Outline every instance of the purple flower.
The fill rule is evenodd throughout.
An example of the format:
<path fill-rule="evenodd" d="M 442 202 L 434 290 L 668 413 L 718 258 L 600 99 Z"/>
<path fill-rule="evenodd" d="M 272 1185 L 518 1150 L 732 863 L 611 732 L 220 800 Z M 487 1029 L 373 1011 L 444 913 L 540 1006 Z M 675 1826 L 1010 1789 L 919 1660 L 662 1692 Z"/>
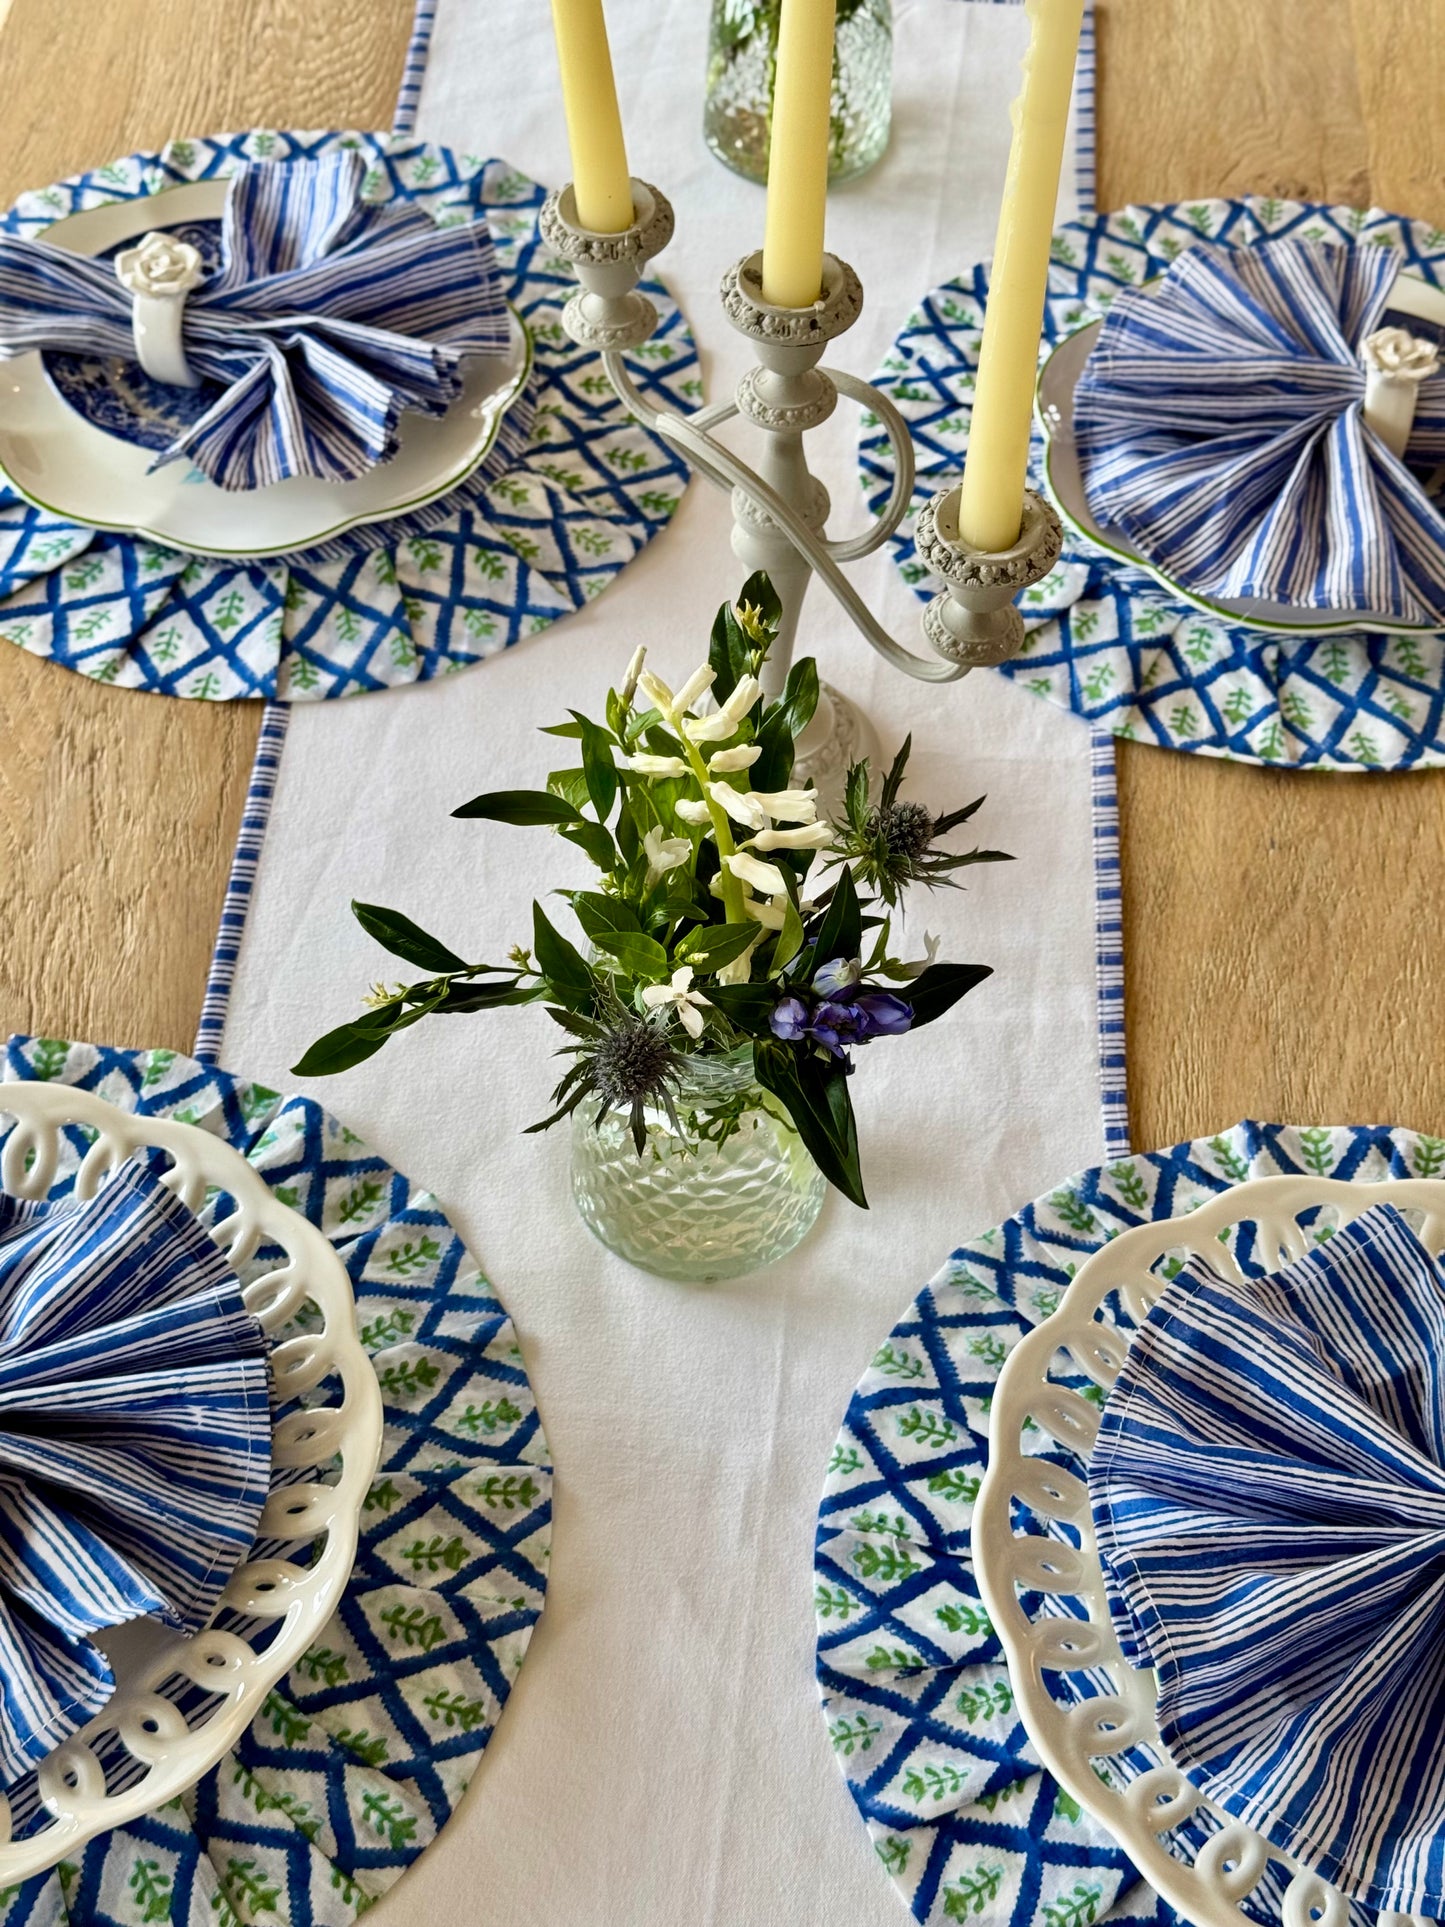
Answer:
<path fill-rule="evenodd" d="M 859 997 L 854 1008 L 865 1021 L 861 1036 L 902 1034 L 910 1028 L 913 1020 L 913 1008 L 903 999 L 887 992 L 869 992 Z"/>
<path fill-rule="evenodd" d="M 808 1007 L 797 996 L 787 996 L 780 1001 L 770 1015 L 770 1026 L 775 1036 L 784 1041 L 797 1041 L 807 1034 L 809 1018 Z"/>
<path fill-rule="evenodd" d="M 856 989 L 862 978 L 862 960 L 838 958 L 822 965 L 813 977 L 813 988 L 825 999 L 839 999 L 849 997 Z"/>

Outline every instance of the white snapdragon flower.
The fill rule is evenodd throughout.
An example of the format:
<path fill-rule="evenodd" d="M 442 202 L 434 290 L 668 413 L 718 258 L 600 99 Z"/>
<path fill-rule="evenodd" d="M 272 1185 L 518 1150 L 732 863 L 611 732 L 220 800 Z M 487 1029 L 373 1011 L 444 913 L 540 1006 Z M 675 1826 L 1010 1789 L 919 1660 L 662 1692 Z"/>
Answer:
<path fill-rule="evenodd" d="M 687 680 L 678 691 L 674 700 L 676 713 L 680 716 L 694 709 L 697 703 L 710 688 L 715 680 L 716 671 L 704 662 Z"/>
<path fill-rule="evenodd" d="M 832 841 L 834 827 L 824 819 L 788 829 L 765 828 L 751 839 L 752 847 L 763 851 L 779 849 L 822 849 Z"/>
<path fill-rule="evenodd" d="M 717 981 L 723 985 L 746 984 L 750 977 L 753 953 L 761 939 L 758 939 L 736 958 L 721 968 L 717 974 Z"/>
<path fill-rule="evenodd" d="M 915 979 L 936 962 L 942 938 L 925 933 L 923 941 L 925 954 L 923 958 L 907 965 L 903 973 L 906 979 Z"/>
<path fill-rule="evenodd" d="M 777 866 L 764 862 L 745 852 L 735 852 L 724 859 L 727 868 L 738 879 L 766 896 L 785 896 L 787 886 L 783 873 Z"/>
<path fill-rule="evenodd" d="M 636 774 L 654 778 L 685 777 L 689 773 L 687 763 L 681 758 L 642 752 L 636 752 L 620 759 L 620 766 Z"/>
<path fill-rule="evenodd" d="M 717 775 L 739 772 L 752 766 L 761 756 L 761 747 L 756 744 L 746 744 L 713 753 L 707 765 L 710 774 Z"/>
<path fill-rule="evenodd" d="M 675 805 L 677 816 L 692 826 L 705 828 L 711 825 L 712 819 L 711 812 L 706 802 L 698 802 L 687 799 L 679 799 Z"/>
<path fill-rule="evenodd" d="M 761 686 L 755 677 L 747 676 L 741 679 L 724 703 L 714 712 L 702 718 L 688 717 L 682 720 L 682 729 L 693 743 L 722 742 L 736 731 L 761 694 Z"/>
<path fill-rule="evenodd" d="M 652 671 L 648 670 L 639 673 L 639 686 L 650 704 L 665 714 L 670 713 L 676 701 L 671 688 Z"/>
<path fill-rule="evenodd" d="M 620 701 L 624 709 L 629 708 L 636 691 L 647 653 L 645 646 L 639 644 L 630 661 L 619 694 Z"/>
<path fill-rule="evenodd" d="M 693 850 L 688 838 L 668 838 L 661 826 L 655 826 L 643 837 L 643 850 L 647 860 L 646 888 L 650 890 L 664 875 L 688 861 Z"/>
<path fill-rule="evenodd" d="M 775 792 L 751 792 L 755 799 L 772 819 L 795 823 L 812 823 L 817 816 L 817 798 L 815 790 L 789 789 Z"/>
<path fill-rule="evenodd" d="M 709 783 L 708 790 L 712 800 L 728 814 L 732 819 L 750 830 L 759 831 L 766 827 L 767 819 L 760 803 L 751 793 L 739 792 L 725 783 Z"/>
<path fill-rule="evenodd" d="M 695 1040 L 701 1036 L 706 1021 L 701 1012 L 712 1007 L 702 994 L 691 989 L 694 973 L 692 967 L 684 966 L 674 972 L 668 985 L 647 985 L 641 992 L 642 1003 L 651 1011 L 671 1007 L 690 1036 Z"/>

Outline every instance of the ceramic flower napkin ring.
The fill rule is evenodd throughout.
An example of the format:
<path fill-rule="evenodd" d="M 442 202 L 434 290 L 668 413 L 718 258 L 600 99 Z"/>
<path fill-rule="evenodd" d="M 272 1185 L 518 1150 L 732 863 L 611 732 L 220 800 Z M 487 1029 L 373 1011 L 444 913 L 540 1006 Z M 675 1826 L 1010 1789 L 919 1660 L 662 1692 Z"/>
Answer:
<path fill-rule="evenodd" d="M 489 234 L 483 222 L 440 225 L 414 203 L 378 207 L 365 200 L 366 164 L 356 151 L 342 148 L 311 159 L 243 166 L 230 180 L 221 231 L 219 265 L 210 274 L 194 240 L 156 230 L 109 261 L 73 254 L 43 241 L 0 236 L 0 359 L 42 350 L 136 362 L 153 381 L 215 390 L 209 404 L 159 455 L 157 464 L 183 457 L 224 489 L 251 489 L 298 476 L 348 482 L 395 455 L 402 412 L 441 417 L 461 394 L 464 359 L 507 349 L 509 321 Z"/>
<path fill-rule="evenodd" d="M 149 1614 L 188 1634 L 205 1626 L 234 1567 L 251 1547 L 269 1487 L 271 1444 L 267 1342 L 260 1324 L 245 1308 L 238 1279 L 202 1227 L 146 1164 L 124 1165 L 89 1203 L 24 1203 L 0 1195 L 0 1783 L 10 1784 L 106 1704 L 116 1682 L 95 1633 Z"/>
<path fill-rule="evenodd" d="M 1406 258 L 1402 250 L 1282 239 L 1245 249 L 1206 243 L 1183 250 L 1158 282 L 1126 290 L 1116 299 L 1074 392 L 1074 424 L 1086 497 L 1097 520 L 1125 532 L 1140 554 L 1195 592 L 1317 609 L 1370 612 L 1419 623 L 1445 623 L 1445 513 L 1429 490 L 1445 454 L 1445 375 L 1430 324 L 1399 325 L 1391 307 Z"/>
<path fill-rule="evenodd" d="M 1090 1497 L 1113 1620 L 1127 1659 L 1157 1672 L 1159 1728 L 1177 1766 L 1217 1802 L 1362 1904 L 1426 1917 L 1445 1913 L 1445 1280 L 1396 1209 L 1381 1204 L 1278 1273 L 1234 1287 L 1196 1258 L 1171 1282 L 1138 1332 L 1107 1404 L 1089 1471 Z"/>

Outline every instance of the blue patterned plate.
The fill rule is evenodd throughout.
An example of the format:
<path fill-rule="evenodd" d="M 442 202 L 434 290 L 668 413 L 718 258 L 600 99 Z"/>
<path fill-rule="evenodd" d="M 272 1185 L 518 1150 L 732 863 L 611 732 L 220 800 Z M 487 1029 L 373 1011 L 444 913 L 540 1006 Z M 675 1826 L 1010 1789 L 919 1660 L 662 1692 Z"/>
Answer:
<path fill-rule="evenodd" d="M 481 466 L 495 443 L 504 418 L 526 390 L 533 366 L 530 333 L 514 310 L 512 339 L 506 356 L 475 356 L 467 364 L 463 394 L 443 418 L 405 417 L 397 456 L 353 482 L 336 483 L 301 477 L 251 491 L 224 491 L 183 461 L 153 469 L 153 454 L 171 440 L 187 409 L 208 407 L 215 390 L 187 391 L 148 381 L 125 364 L 106 360 L 26 355 L 9 364 L 10 377 L 0 395 L 0 467 L 14 488 L 37 508 L 73 524 L 135 536 L 196 555 L 257 560 L 307 550 L 356 528 L 407 515 L 451 493 Z M 101 258 L 155 227 L 217 226 L 224 209 L 227 181 L 215 176 L 164 189 L 163 221 L 156 221 L 158 193 L 88 208 L 46 229 L 47 242 Z"/>

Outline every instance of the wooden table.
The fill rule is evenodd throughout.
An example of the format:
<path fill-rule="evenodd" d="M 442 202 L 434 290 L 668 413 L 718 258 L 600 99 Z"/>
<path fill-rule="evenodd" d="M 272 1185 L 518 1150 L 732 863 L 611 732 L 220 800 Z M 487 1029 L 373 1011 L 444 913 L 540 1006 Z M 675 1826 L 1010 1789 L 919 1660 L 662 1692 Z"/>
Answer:
<path fill-rule="evenodd" d="M 1373 777 L 1271 772 L 1125 743 L 1120 759 L 1132 1131 L 1141 1148 L 1213 1131 L 1247 1115 L 1300 1122 L 1397 1122 L 1445 1136 L 1445 1087 L 1432 1058 L 1445 962 L 1439 879 L 1445 874 L 1445 772 Z M 190 1048 L 260 717 L 259 705 L 180 702 L 100 686 L 11 647 L 0 647 L 0 1020 L 6 1028 L 123 1044 Z M 1445 7 L 1425 0 L 1099 0 L 1101 205 L 1251 191 L 1379 204 L 1445 224 Z M 0 67 L 10 81 L 0 135 L 0 199 L 179 132 L 259 125 L 388 125 L 410 24 L 411 0 L 10 0 L 0 0 Z"/>

